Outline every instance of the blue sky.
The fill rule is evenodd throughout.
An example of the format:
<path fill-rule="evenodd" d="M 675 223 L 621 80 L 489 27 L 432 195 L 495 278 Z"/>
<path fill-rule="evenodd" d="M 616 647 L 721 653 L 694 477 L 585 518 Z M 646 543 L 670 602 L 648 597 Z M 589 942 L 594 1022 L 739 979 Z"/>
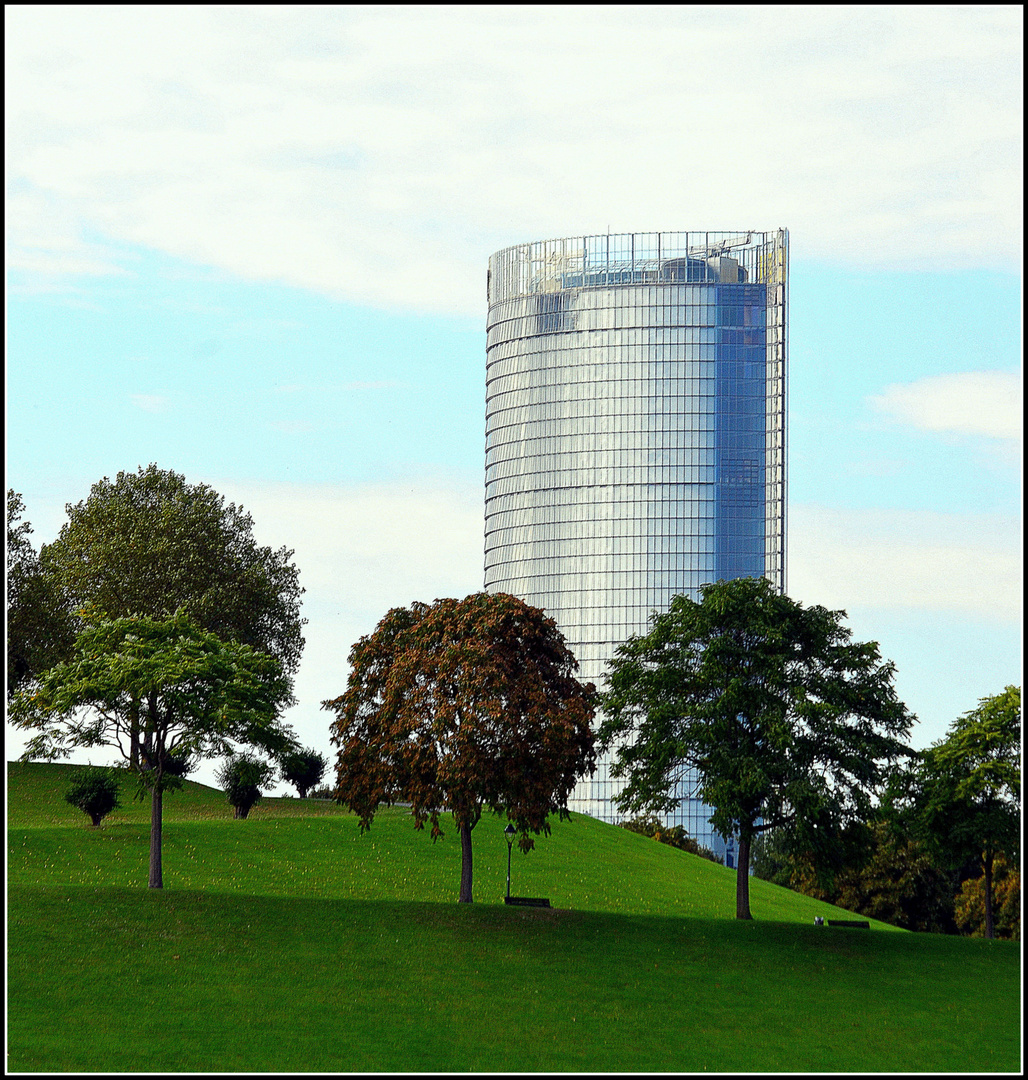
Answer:
<path fill-rule="evenodd" d="M 6 8 L 8 87 L 7 485 L 23 494 L 36 542 L 47 542 L 96 479 L 154 461 L 213 487 L 251 510 L 260 542 L 292 547 L 306 588 L 307 645 L 290 720 L 306 742 L 328 753 L 327 718 L 317 704 L 344 689 L 348 648 L 393 605 L 474 591 L 481 586 L 485 269 L 490 252 L 519 241 L 602 231 L 791 229 L 790 513 L 789 592 L 799 600 L 846 609 L 856 636 L 876 640 L 898 667 L 898 690 L 921 721 L 912 739 L 924 746 L 981 696 L 1020 682 L 1021 548 L 1020 8 L 906 8 L 25 8 Z"/>

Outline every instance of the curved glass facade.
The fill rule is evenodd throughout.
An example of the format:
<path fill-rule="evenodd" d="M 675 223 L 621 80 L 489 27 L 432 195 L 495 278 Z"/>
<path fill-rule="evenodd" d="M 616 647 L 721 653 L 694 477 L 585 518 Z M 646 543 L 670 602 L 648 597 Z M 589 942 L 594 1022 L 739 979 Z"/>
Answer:
<path fill-rule="evenodd" d="M 516 245 L 494 254 L 489 263 L 486 416 L 485 588 L 519 596 L 554 617 L 581 665 L 580 677 L 599 683 L 616 644 L 647 629 L 650 614 L 712 579 L 763 575 L 785 590 L 788 232 L 711 233 L 677 232 L 582 237 Z M 577 786 L 569 807 L 612 822 L 620 817 L 610 800 L 618 788 L 603 760 L 594 775 Z M 707 808 L 693 797 L 694 778 L 686 775 L 679 786 L 680 810 L 666 818 L 722 854 L 726 843 L 710 830 Z"/>

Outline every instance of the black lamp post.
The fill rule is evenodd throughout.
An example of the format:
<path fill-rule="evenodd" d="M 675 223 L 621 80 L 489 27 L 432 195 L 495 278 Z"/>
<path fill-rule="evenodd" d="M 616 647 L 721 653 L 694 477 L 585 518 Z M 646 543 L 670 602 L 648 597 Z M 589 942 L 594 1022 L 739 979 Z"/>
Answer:
<path fill-rule="evenodd" d="M 504 834 L 507 840 L 508 846 L 508 857 L 507 888 L 506 897 L 509 901 L 510 895 L 511 856 L 513 839 L 516 834 L 516 830 L 512 824 L 509 822 L 504 830 Z"/>

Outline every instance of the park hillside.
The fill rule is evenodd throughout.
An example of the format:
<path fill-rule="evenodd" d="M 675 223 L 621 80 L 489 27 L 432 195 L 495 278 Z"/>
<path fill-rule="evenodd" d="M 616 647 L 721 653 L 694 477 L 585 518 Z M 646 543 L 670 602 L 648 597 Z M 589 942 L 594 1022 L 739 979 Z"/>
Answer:
<path fill-rule="evenodd" d="M 340 696 L 324 702 L 335 770 L 284 722 L 303 645 L 299 574 L 290 550 L 258 546 L 250 516 L 207 486 L 153 466 L 96 483 L 52 542 L 34 551 L 18 494 L 8 491 L 8 712 L 13 724 L 33 733 L 9 778 L 9 1068 L 48 1071 L 972 1071 L 1016 1068 L 1018 959 L 1019 932 L 1020 690 L 1012 685 L 956 719 L 944 739 L 923 752 L 907 745 L 914 718 L 895 694 L 893 664 L 844 626 L 845 612 L 798 604 L 758 577 L 713 582 L 652 616 L 649 630 L 618 646 L 601 688 L 577 679 L 578 665 L 552 617 L 516 597 L 494 592 L 392 608 L 340 663 Z M 710 811 L 715 830 L 738 839 L 738 864 L 730 871 L 655 816 L 674 812 L 686 781 Z M 568 813 L 569 794 L 605 753 L 623 786 L 614 802 L 628 829 Z M 120 751 L 122 769 L 71 769 L 55 763 L 95 747 Z M 218 791 L 187 780 L 198 761 L 221 759 Z M 509 866 L 516 896 L 547 899 L 535 908 L 504 904 L 501 882 Z M 296 787 L 299 799 L 262 798 L 276 774 Z"/>
<path fill-rule="evenodd" d="M 488 814 L 478 825 L 475 904 L 457 904 L 461 844 L 451 826 L 435 844 L 402 807 L 384 808 L 363 834 L 356 817 L 327 800 L 264 799 L 241 821 L 223 792 L 187 781 L 165 799 L 165 888 L 146 889 L 150 806 L 127 795 L 98 829 L 63 799 L 76 769 L 68 765 L 8 763 L 8 1069 L 12 1071 L 396 1071 L 846 1071 L 1018 1071 L 1020 1057 L 1019 948 L 1014 942 L 911 933 L 873 922 L 868 930 L 813 925 L 815 917 L 844 918 L 852 914 L 756 878 L 750 885 L 754 921 L 736 921 L 734 873 L 708 860 L 578 814 L 560 823 L 526 855 L 513 849 L 513 893 L 550 898 L 551 910 L 504 906 L 508 852 L 502 818 Z"/>
<path fill-rule="evenodd" d="M 513 596 L 494 592 L 393 608 L 349 650 L 345 691 L 320 705 L 336 715 L 328 729 L 337 753 L 332 795 L 369 828 L 380 804 L 408 803 L 417 825 L 438 838 L 440 812 L 450 812 L 461 840 L 460 902 L 473 901 L 474 829 L 485 813 L 505 814 L 523 853 L 567 814 L 568 795 L 609 754 L 611 777 L 625 780 L 610 809 L 623 816 L 674 813 L 684 796 L 700 798 L 720 836 L 737 838 L 736 918 L 749 920 L 750 858 L 773 854 L 775 880 L 828 894 L 841 873 L 857 874 L 891 843 L 931 862 L 926 880 L 913 883 L 920 912 L 904 921 L 912 930 L 983 926 L 985 936 L 1016 936 L 1020 821 L 1020 690 L 1012 685 L 956 720 L 945 740 L 922 753 L 907 745 L 914 718 L 894 692 L 895 667 L 872 642 L 854 642 L 843 612 L 797 603 L 760 577 L 710 582 L 651 616 L 649 629 L 616 647 L 601 688 L 578 680 L 576 660 L 551 616 Z M 59 760 L 91 746 L 118 750 L 151 804 L 148 886 L 163 888 L 163 800 L 201 760 L 225 758 L 218 776 L 243 819 L 277 769 L 303 792 L 309 768 L 327 765 L 316 749 L 301 747 L 281 714 L 294 702 L 293 679 L 304 646 L 299 573 L 290 550 L 257 545 L 251 516 L 209 487 L 153 464 L 94 483 L 88 498 L 72 506 L 56 540 L 34 551 L 21 495 L 7 491 L 8 716 L 17 727 L 32 731 L 23 760 Z M 972 887 L 958 919 L 953 892 L 981 877 L 981 920 Z M 110 792 L 77 793 L 94 822 Z M 880 913 L 872 896 L 854 906 Z"/>

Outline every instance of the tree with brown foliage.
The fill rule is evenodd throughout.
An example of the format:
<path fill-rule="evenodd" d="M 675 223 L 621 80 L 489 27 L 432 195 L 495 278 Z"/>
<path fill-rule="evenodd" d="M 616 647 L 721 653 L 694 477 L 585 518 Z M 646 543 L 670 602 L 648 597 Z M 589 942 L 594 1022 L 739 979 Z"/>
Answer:
<path fill-rule="evenodd" d="M 506 815 L 520 832 L 519 847 L 526 852 L 535 845 L 529 833 L 549 834 L 548 815 L 568 816 L 567 799 L 577 779 L 595 768 L 592 730 L 594 687 L 573 677 L 578 665 L 552 619 L 539 610 L 508 594 L 476 593 L 462 600 L 444 599 L 390 610 L 371 635 L 360 638 L 349 655 L 350 673 L 346 693 L 321 705 L 337 714 L 331 726 L 333 744 L 338 746 L 335 798 L 358 813 L 362 830 L 370 827 L 379 803 L 410 802 L 416 830 L 429 821 L 433 840 L 442 836 L 439 814 L 449 809 L 460 834 L 462 857 L 460 902 L 472 902 L 472 831 L 486 808 Z"/>

